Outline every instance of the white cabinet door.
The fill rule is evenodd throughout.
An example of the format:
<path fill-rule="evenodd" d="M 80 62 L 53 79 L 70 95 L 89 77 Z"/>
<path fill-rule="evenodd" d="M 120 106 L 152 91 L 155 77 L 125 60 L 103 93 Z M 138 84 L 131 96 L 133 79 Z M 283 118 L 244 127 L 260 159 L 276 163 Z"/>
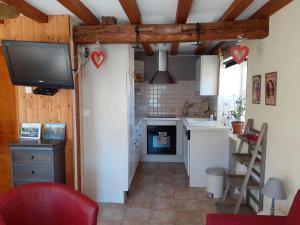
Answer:
<path fill-rule="evenodd" d="M 135 150 L 134 139 L 132 139 L 129 145 L 128 160 L 128 190 L 129 188 L 131 183 L 134 175 L 134 152 Z"/>
<path fill-rule="evenodd" d="M 188 161 L 187 153 L 187 149 L 188 145 L 187 147 L 188 140 L 186 135 L 184 132 L 183 137 L 183 148 L 184 162 L 187 173 L 188 173 L 188 166 L 187 166 L 188 164 L 187 159 Z"/>
<path fill-rule="evenodd" d="M 141 126 L 141 157 L 144 157 L 142 156 L 147 154 L 147 125 L 146 121 L 142 121 Z"/>
<path fill-rule="evenodd" d="M 186 165 L 188 177 L 190 174 L 190 142 L 191 141 L 187 140 L 187 146 L 186 149 L 187 147 L 186 153 L 187 151 L 186 161 Z"/>
<path fill-rule="evenodd" d="M 199 57 L 199 58 L 196 63 L 196 82 L 198 86 L 197 90 L 198 90 L 200 95 L 216 95 L 218 94 L 218 90 L 219 70 L 220 64 L 219 59 L 217 55 L 206 55 Z"/>
<path fill-rule="evenodd" d="M 138 147 L 138 163 L 140 162 L 142 153 L 142 146 L 143 148 L 142 139 L 142 135 L 143 121 L 139 124 L 139 129 L 138 138 L 139 142 Z"/>

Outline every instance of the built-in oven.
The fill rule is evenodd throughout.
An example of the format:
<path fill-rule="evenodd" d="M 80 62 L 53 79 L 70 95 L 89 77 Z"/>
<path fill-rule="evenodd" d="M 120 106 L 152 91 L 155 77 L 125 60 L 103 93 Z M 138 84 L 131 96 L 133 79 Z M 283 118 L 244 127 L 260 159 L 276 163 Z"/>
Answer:
<path fill-rule="evenodd" d="M 147 128 L 147 154 L 166 155 L 176 155 L 176 125 L 148 125 Z"/>

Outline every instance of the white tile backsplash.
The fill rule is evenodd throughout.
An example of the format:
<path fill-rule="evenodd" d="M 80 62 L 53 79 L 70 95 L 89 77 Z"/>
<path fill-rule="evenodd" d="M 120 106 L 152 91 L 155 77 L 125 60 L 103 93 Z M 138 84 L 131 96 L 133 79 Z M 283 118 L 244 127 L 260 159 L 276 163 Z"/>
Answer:
<path fill-rule="evenodd" d="M 139 87 L 141 95 L 136 95 L 135 100 L 135 105 L 136 113 L 143 116 L 152 115 L 166 115 L 170 114 L 178 116 L 182 116 L 182 111 L 183 105 L 186 100 L 194 104 L 189 110 L 191 116 L 208 116 L 214 113 L 216 101 L 214 96 L 200 96 L 196 93 L 195 86 L 196 88 L 195 81 L 179 81 L 175 84 L 170 84 L 162 85 L 143 83 L 135 84 Z M 205 109 L 201 108 L 201 101 L 210 101 L 210 111 L 204 114 Z"/>

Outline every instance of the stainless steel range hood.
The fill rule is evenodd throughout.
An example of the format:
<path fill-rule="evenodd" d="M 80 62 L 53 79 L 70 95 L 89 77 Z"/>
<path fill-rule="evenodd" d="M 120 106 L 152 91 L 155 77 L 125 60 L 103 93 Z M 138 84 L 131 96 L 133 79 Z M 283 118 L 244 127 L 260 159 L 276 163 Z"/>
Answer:
<path fill-rule="evenodd" d="M 172 84 L 177 83 L 168 71 L 168 52 L 166 51 L 160 50 L 158 54 L 158 70 L 154 75 L 149 82 L 151 84 Z"/>

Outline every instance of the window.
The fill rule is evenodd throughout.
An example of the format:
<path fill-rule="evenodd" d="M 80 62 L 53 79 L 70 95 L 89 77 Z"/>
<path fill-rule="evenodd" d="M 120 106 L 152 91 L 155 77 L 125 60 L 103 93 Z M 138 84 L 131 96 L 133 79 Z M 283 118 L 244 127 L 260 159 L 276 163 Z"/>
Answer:
<path fill-rule="evenodd" d="M 221 67 L 220 72 L 219 91 L 219 95 L 222 96 L 234 96 L 245 97 L 246 95 L 246 89 L 247 69 L 247 61 L 244 61 L 241 65 L 233 63 L 232 64 L 232 60 L 227 60 Z"/>

